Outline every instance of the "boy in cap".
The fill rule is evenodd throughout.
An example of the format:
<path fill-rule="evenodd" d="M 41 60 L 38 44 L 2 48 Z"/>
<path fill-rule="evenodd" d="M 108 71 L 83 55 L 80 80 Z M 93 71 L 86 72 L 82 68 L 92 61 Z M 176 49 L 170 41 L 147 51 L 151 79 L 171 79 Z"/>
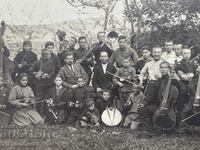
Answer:
<path fill-rule="evenodd" d="M 123 124 L 125 127 L 129 127 L 129 125 L 132 130 L 136 130 L 138 127 L 138 126 L 140 123 L 138 119 L 138 109 L 140 105 L 145 97 L 143 93 L 140 89 L 140 86 L 139 86 L 135 84 L 134 86 L 133 84 L 133 93 L 130 94 L 128 99 L 126 103 L 125 102 L 125 107 L 129 107 L 130 108 L 127 112 L 127 116 L 126 114 L 124 122 Z"/>
<path fill-rule="evenodd" d="M 100 116 L 98 111 L 96 107 L 95 108 L 95 103 L 93 98 L 88 98 L 90 99 L 87 99 L 86 103 L 86 107 L 83 109 L 82 114 L 81 120 L 80 123 L 81 127 L 99 127 Z"/>

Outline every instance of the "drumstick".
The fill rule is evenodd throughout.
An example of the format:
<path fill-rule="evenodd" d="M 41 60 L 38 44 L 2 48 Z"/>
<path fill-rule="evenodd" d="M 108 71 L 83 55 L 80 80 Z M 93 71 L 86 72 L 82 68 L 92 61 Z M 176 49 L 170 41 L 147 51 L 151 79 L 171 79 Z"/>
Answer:
<path fill-rule="evenodd" d="M 113 118 L 113 123 L 114 121 L 116 109 L 115 107 L 114 109 Z"/>
<path fill-rule="evenodd" d="M 199 114 L 200 114 L 200 111 L 196 113 L 182 120 L 181 122 L 185 122 L 186 121 Z"/>
<path fill-rule="evenodd" d="M 106 109 L 110 120 L 112 125 L 113 125 L 113 121 L 111 119 L 110 112 L 109 114 L 108 108 L 108 106 Z"/>

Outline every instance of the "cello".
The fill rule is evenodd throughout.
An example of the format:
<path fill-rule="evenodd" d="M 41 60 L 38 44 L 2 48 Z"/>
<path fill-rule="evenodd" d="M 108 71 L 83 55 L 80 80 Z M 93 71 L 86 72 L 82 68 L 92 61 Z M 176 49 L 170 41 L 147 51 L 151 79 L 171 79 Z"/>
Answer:
<path fill-rule="evenodd" d="M 169 78 L 167 84 L 166 88 L 165 89 L 165 93 L 162 102 L 160 106 L 155 112 L 153 116 L 153 122 L 156 128 L 157 127 L 159 129 L 166 130 L 170 130 L 174 128 L 176 124 L 176 114 L 174 109 L 174 105 L 172 103 L 174 99 L 175 101 L 178 97 L 178 91 L 175 86 L 172 85 L 172 80 L 173 79 Z"/>
<path fill-rule="evenodd" d="M 3 55 L 3 42 L 4 44 L 3 37 L 4 33 L 6 29 L 6 25 L 4 21 L 1 22 L 0 33 L 0 75 L 4 76 L 3 77 L 3 82 L 6 87 L 12 87 L 13 85 L 12 79 L 11 78 L 11 74 L 14 68 L 14 63 L 8 58 Z"/>

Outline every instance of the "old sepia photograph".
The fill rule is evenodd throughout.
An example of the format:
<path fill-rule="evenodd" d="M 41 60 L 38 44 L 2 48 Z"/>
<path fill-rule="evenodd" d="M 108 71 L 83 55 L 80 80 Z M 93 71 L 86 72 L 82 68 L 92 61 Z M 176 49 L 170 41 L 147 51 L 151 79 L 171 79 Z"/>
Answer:
<path fill-rule="evenodd" d="M 200 0 L 0 0 L 0 150 L 196 150 L 200 149 L 200 23 Z"/>

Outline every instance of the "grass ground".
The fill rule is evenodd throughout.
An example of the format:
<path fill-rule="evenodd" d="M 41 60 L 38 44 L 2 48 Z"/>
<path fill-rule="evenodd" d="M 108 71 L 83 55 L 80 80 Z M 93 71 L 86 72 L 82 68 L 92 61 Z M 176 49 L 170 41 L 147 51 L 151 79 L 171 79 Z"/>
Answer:
<path fill-rule="evenodd" d="M 196 150 L 200 149 L 199 135 L 181 135 L 177 134 L 172 136 L 166 135 L 157 136 L 152 138 L 138 138 L 140 131 L 136 131 L 134 132 L 128 129 L 120 128 L 105 128 L 100 132 L 95 132 L 92 130 L 75 130 L 72 128 L 68 128 L 64 126 L 58 126 L 52 127 L 42 126 L 44 127 L 16 128 L 1 128 L 0 137 L 0 150 L 166 150 L 172 150 L 170 149 L 179 150 Z"/>

